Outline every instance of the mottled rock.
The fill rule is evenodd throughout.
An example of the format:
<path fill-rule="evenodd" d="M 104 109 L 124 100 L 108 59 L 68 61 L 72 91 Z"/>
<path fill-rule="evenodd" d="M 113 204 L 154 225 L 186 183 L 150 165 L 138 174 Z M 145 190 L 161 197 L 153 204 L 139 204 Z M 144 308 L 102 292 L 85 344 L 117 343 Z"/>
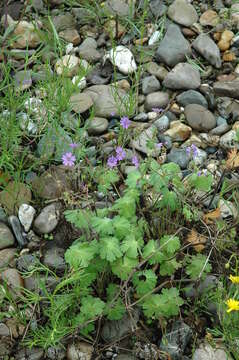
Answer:
<path fill-rule="evenodd" d="M 1 273 L 1 277 L 3 281 L 5 281 L 8 287 L 8 289 L 15 300 L 18 296 L 22 295 L 21 294 L 21 287 L 25 286 L 24 285 L 24 282 L 21 276 L 17 270 L 13 268 L 8 268 Z"/>
<path fill-rule="evenodd" d="M 100 60 L 101 59 L 101 55 L 99 51 L 97 49 L 97 43 L 94 38 L 89 37 L 85 39 L 79 47 L 78 50 L 78 52 L 81 58 L 93 63 L 94 63 Z"/>
<path fill-rule="evenodd" d="M 77 30 L 75 29 L 66 29 L 66 30 L 59 32 L 59 36 L 65 40 L 66 42 L 71 43 L 75 46 L 79 44 L 81 40 L 80 36 Z"/>
<path fill-rule="evenodd" d="M 232 98 L 239 99 L 239 80 L 235 80 L 231 81 L 219 81 L 214 83 L 213 87 L 214 91 L 217 96 L 231 97 Z"/>
<path fill-rule="evenodd" d="M 220 19 L 216 11 L 209 9 L 210 10 L 206 10 L 200 17 L 200 24 L 203 26 L 209 26 L 213 27 L 217 25 L 219 23 Z"/>
<path fill-rule="evenodd" d="M 150 111 L 154 108 L 164 108 L 168 105 L 170 98 L 169 100 L 169 95 L 167 92 L 163 92 L 159 91 L 147 95 L 145 100 L 145 104 L 144 105 L 146 110 Z"/>
<path fill-rule="evenodd" d="M 22 70 L 24 71 L 19 71 L 15 73 L 14 78 L 14 83 L 16 91 L 22 91 L 27 89 L 31 87 L 32 83 L 31 71 L 30 71 Z"/>
<path fill-rule="evenodd" d="M 215 348 L 210 345 L 206 343 L 205 344 L 201 344 L 195 351 L 192 360 L 231 360 L 231 357 L 226 353 L 225 349 L 218 347 Z"/>
<path fill-rule="evenodd" d="M 216 125 L 216 120 L 213 114 L 202 106 L 197 104 L 190 104 L 185 107 L 185 113 L 186 119 L 191 128 L 200 131 L 207 131 L 213 129 Z"/>
<path fill-rule="evenodd" d="M 35 215 L 36 211 L 31 205 L 26 204 L 22 204 L 19 208 L 18 215 L 20 221 L 26 232 L 28 232 L 30 229 Z"/>
<path fill-rule="evenodd" d="M 181 32 L 181 31 L 177 25 L 173 24 L 169 25 L 165 35 L 159 46 L 155 55 L 156 59 L 163 62 L 169 66 L 174 66 L 179 63 L 185 60 L 187 56 L 191 56 L 191 48 L 189 43 L 184 37 Z"/>
<path fill-rule="evenodd" d="M 104 341 L 109 342 L 115 341 L 115 340 L 123 337 L 129 333 L 132 333 L 133 328 L 136 328 L 137 323 L 139 319 L 139 314 L 137 311 L 133 311 L 135 312 L 132 312 L 130 317 L 128 314 L 124 315 L 122 319 L 120 320 L 106 321 L 102 329 L 101 335 L 104 340 Z"/>
<path fill-rule="evenodd" d="M 135 139 L 131 140 L 131 144 L 130 142 L 132 148 L 137 150 L 148 155 L 151 154 L 152 156 L 156 156 L 159 154 L 159 150 L 155 149 L 155 150 L 148 149 L 150 148 L 147 146 L 149 141 L 153 139 L 158 131 L 156 127 L 154 126 L 150 126 L 149 128 L 141 132 L 139 136 Z"/>
<path fill-rule="evenodd" d="M 220 142 L 220 146 L 224 149 L 229 150 L 234 148 L 235 146 L 238 150 L 239 148 L 239 144 L 236 140 L 236 131 L 234 130 L 230 130 L 230 131 L 226 133 L 222 136 L 221 135 Z"/>
<path fill-rule="evenodd" d="M 184 107 L 190 104 L 197 104 L 202 106 L 206 108 L 208 108 L 208 104 L 206 99 L 205 98 L 200 92 L 193 90 L 188 90 L 181 93 L 181 94 L 176 97 L 177 102 Z"/>
<path fill-rule="evenodd" d="M 174 121 L 170 123 L 170 129 L 165 132 L 164 134 L 169 136 L 171 137 L 173 141 L 184 141 L 190 137 L 192 130 L 190 127 L 184 124 L 180 121 Z"/>
<path fill-rule="evenodd" d="M 107 0 L 105 4 L 104 5 L 106 9 L 110 14 L 114 16 L 117 15 L 121 17 L 125 17 L 130 15 L 131 11 L 129 4 L 126 1 L 122 0 Z"/>
<path fill-rule="evenodd" d="M 67 360 L 91 360 L 92 358 L 93 350 L 94 350 L 92 345 L 89 344 L 81 341 L 77 341 L 72 344 L 69 344 L 67 348 Z"/>
<path fill-rule="evenodd" d="M 18 211 L 19 206 L 23 203 L 30 203 L 32 198 L 31 191 L 28 186 L 27 187 L 24 183 L 18 182 L 9 182 L 9 183 L 6 187 L 0 194 L 0 204 L 5 208 L 7 212 L 11 214 Z"/>
<path fill-rule="evenodd" d="M 63 13 L 59 15 L 55 16 L 52 17 L 52 21 L 58 33 L 59 32 L 69 29 L 73 29 L 76 25 L 76 22 L 73 16 L 70 12 L 66 12 L 68 13 Z"/>
<path fill-rule="evenodd" d="M 189 156 L 186 152 L 186 149 L 182 149 L 172 148 L 168 155 L 167 156 L 167 162 L 173 162 L 179 165 L 181 169 L 186 169 L 190 160 L 190 154 Z"/>
<path fill-rule="evenodd" d="M 200 56 L 201 54 L 209 63 L 217 68 L 221 68 L 221 60 L 220 51 L 217 45 L 216 44 L 208 35 L 205 34 L 201 34 L 193 41 L 192 46 L 199 52 Z"/>
<path fill-rule="evenodd" d="M 15 262 L 14 259 L 17 254 L 17 249 L 15 248 L 8 248 L 0 250 L 0 269 L 6 267 L 10 265 L 14 265 Z"/>
<path fill-rule="evenodd" d="M 37 217 L 34 222 L 34 227 L 35 231 L 39 234 L 47 234 L 52 232 L 56 227 L 58 223 L 60 214 L 59 211 L 59 204 L 55 203 L 54 203 L 45 207 Z"/>
<path fill-rule="evenodd" d="M 0 222 L 0 249 L 4 249 L 13 245 L 15 241 L 14 238 L 14 237 L 11 231 L 5 223 Z"/>
<path fill-rule="evenodd" d="M 197 13 L 194 7 L 190 3 L 185 0 L 174 0 L 174 2 L 169 6 L 168 10 L 168 14 L 169 18 L 179 24 L 184 26 L 189 27 L 198 21 L 198 17 Z"/>
<path fill-rule="evenodd" d="M 56 271 L 62 271 L 66 269 L 66 264 L 64 258 L 64 256 L 65 250 L 61 248 L 55 247 L 51 247 L 53 248 L 48 249 L 44 255 L 43 260 L 43 264 L 48 267 L 55 270 Z"/>
<path fill-rule="evenodd" d="M 150 74 L 155 76 L 155 77 L 161 81 L 163 81 L 166 76 L 168 72 L 168 70 L 164 68 L 166 67 L 161 66 L 154 62 L 150 62 L 145 65 L 145 67 L 146 71 Z"/>
<path fill-rule="evenodd" d="M 146 77 L 142 80 L 142 92 L 145 96 L 146 95 L 150 93 L 155 92 L 158 90 L 160 90 L 160 83 L 154 75 Z"/>
<path fill-rule="evenodd" d="M 166 131 L 169 127 L 170 122 L 169 118 L 165 115 L 162 116 L 158 119 L 155 121 L 154 122 L 154 126 L 156 126 L 158 130 L 158 131 L 162 132 Z"/>
<path fill-rule="evenodd" d="M 179 63 L 168 73 L 163 82 L 163 85 L 171 89 L 195 89 L 199 87 L 201 83 L 199 71 L 196 69 L 191 65 L 187 63 Z"/>
<path fill-rule="evenodd" d="M 87 130 L 89 134 L 90 135 L 99 135 L 103 133 L 107 130 L 109 124 L 107 119 L 99 117 L 95 117 L 93 118 L 88 120 L 87 123 Z"/>
<path fill-rule="evenodd" d="M 238 216 L 238 212 L 237 208 L 232 202 L 227 200 L 221 199 L 219 202 L 218 206 L 220 210 L 221 215 L 223 219 L 232 216 L 235 220 Z"/>
<path fill-rule="evenodd" d="M 77 113 L 81 114 L 88 110 L 92 107 L 93 103 L 92 99 L 91 98 L 88 94 L 84 93 L 75 93 L 77 94 L 73 94 L 70 98 L 70 104 L 73 111 Z"/>
<path fill-rule="evenodd" d="M 64 55 L 63 57 L 57 60 L 55 66 L 55 70 L 58 75 L 63 75 L 68 77 L 72 77 L 78 73 L 79 69 L 79 58 L 74 55 Z"/>

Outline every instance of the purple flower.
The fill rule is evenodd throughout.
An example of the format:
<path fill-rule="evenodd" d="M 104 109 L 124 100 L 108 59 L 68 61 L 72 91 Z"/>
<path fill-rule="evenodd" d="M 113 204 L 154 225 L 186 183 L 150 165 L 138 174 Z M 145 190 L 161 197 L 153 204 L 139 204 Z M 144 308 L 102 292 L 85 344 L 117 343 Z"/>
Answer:
<path fill-rule="evenodd" d="M 111 168 L 116 167 L 118 162 L 118 159 L 114 156 L 113 155 L 109 157 L 107 161 L 107 165 Z"/>
<path fill-rule="evenodd" d="M 68 152 L 62 155 L 62 157 L 63 165 L 72 167 L 73 165 L 74 167 L 74 161 L 75 163 L 76 157 L 70 152 Z"/>
<path fill-rule="evenodd" d="M 187 155 L 191 155 L 191 147 L 186 147 L 186 153 Z"/>
<path fill-rule="evenodd" d="M 153 110 L 152 111 L 156 113 L 160 113 L 164 111 L 162 110 L 164 109 L 155 107 L 151 109 Z"/>
<path fill-rule="evenodd" d="M 198 177 L 202 175 L 202 171 L 198 171 L 197 175 Z"/>
<path fill-rule="evenodd" d="M 111 113 L 112 118 L 114 115 L 115 117 L 115 112 L 114 111 L 112 112 Z"/>
<path fill-rule="evenodd" d="M 139 166 L 139 161 L 137 156 L 135 155 L 134 155 L 131 160 L 133 164 L 133 166 L 134 164 L 137 169 Z"/>
<path fill-rule="evenodd" d="M 157 143 L 156 146 L 158 149 L 161 149 L 163 145 L 163 143 L 161 142 L 159 143 Z"/>
<path fill-rule="evenodd" d="M 127 116 L 123 116 L 125 117 L 122 117 L 120 121 L 120 125 L 125 129 L 128 129 L 129 125 L 130 127 L 131 122 Z"/>
<path fill-rule="evenodd" d="M 119 145 L 116 149 L 116 157 L 118 161 L 122 160 L 126 157 L 126 153 L 122 147 L 120 146 Z"/>
<path fill-rule="evenodd" d="M 76 143 L 70 143 L 69 146 L 73 149 L 78 147 L 78 144 Z"/>
<path fill-rule="evenodd" d="M 207 174 L 207 169 L 203 169 L 203 170 L 198 172 L 197 175 L 198 176 L 204 175 L 205 177 Z"/>
<path fill-rule="evenodd" d="M 193 157 L 194 158 L 198 156 L 198 149 L 196 145 L 192 144 L 191 146 L 187 147 L 186 146 L 186 151 L 187 155 L 192 155 Z"/>

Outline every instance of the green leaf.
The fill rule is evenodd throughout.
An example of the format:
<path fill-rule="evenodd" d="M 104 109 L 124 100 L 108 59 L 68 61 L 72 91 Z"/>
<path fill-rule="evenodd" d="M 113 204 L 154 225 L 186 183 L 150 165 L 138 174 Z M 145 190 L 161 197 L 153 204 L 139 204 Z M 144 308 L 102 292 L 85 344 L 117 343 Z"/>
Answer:
<path fill-rule="evenodd" d="M 115 216 L 113 220 L 113 225 L 115 232 L 115 236 L 119 239 L 121 240 L 122 239 L 127 235 L 128 235 L 131 230 L 131 225 L 129 221 L 125 218 L 121 216 Z"/>
<path fill-rule="evenodd" d="M 178 263 L 174 257 L 173 259 L 162 261 L 160 263 L 160 275 L 165 276 L 165 275 L 169 275 L 170 276 L 174 274 L 177 269 L 181 267 L 181 264 L 179 262 Z"/>
<path fill-rule="evenodd" d="M 101 235 L 106 235 L 113 234 L 113 228 L 112 219 L 106 217 L 102 218 L 97 217 L 99 216 L 93 216 L 91 220 L 92 226 L 97 233 Z"/>
<path fill-rule="evenodd" d="M 115 237 L 111 236 L 113 237 L 108 236 L 100 239 L 100 257 L 109 261 L 110 262 L 112 262 L 123 255 L 120 249 L 119 240 Z"/>
<path fill-rule="evenodd" d="M 74 225 L 78 228 L 84 230 L 89 231 L 89 226 L 90 220 L 92 213 L 88 211 L 82 210 L 66 210 L 64 213 L 65 216 L 67 221 L 68 221 Z"/>
<path fill-rule="evenodd" d="M 136 239 L 134 234 L 132 233 L 125 237 L 125 238 L 123 242 L 122 241 L 121 249 L 128 257 L 133 258 L 137 258 L 138 254 L 138 251 L 140 248 L 138 241 Z"/>
<path fill-rule="evenodd" d="M 137 259 L 133 259 L 126 256 L 123 256 L 125 257 L 119 259 L 113 263 L 112 264 L 112 272 L 116 275 L 122 280 L 127 280 L 127 279 L 133 268 L 134 268 L 138 265 L 138 261 Z"/>
<path fill-rule="evenodd" d="M 167 188 L 162 190 L 162 196 L 163 194 L 161 201 L 159 202 L 160 208 L 168 208 L 172 211 L 175 211 L 179 206 L 179 200 L 176 193 L 173 191 L 169 191 Z"/>
<path fill-rule="evenodd" d="M 104 313 L 110 321 L 111 320 L 118 320 L 122 318 L 126 311 L 125 306 L 123 303 L 122 299 L 119 297 L 112 303 L 112 301 L 116 295 L 120 290 L 119 286 L 116 285 L 111 283 L 108 287 L 107 290 L 107 301 Z"/>
<path fill-rule="evenodd" d="M 98 180 L 99 186 L 98 184 L 98 189 L 100 192 L 107 193 L 107 192 L 112 186 L 112 184 L 114 184 L 119 181 L 119 176 L 116 171 L 117 170 L 110 170 L 106 171 L 103 171 L 105 172 L 101 174 Z"/>
<path fill-rule="evenodd" d="M 160 240 L 160 250 L 163 252 L 167 252 L 168 255 L 174 255 L 176 251 L 180 249 L 180 241 L 178 237 L 177 236 L 165 235 Z"/>
<path fill-rule="evenodd" d="M 146 270 L 137 272 L 135 273 L 132 279 L 133 283 L 136 288 L 137 293 L 140 297 L 141 296 L 148 293 L 153 290 L 157 282 L 157 277 L 154 272 L 154 271 L 150 269 L 151 270 Z"/>
<path fill-rule="evenodd" d="M 210 263 L 207 263 L 206 265 L 207 258 L 205 255 L 201 254 L 196 254 L 198 255 L 193 255 L 189 264 L 187 265 L 186 270 L 187 275 L 189 275 L 192 280 L 196 280 L 199 276 L 203 269 L 203 276 L 201 277 L 205 277 L 205 275 L 211 271 L 211 267 L 212 268 Z"/>
<path fill-rule="evenodd" d="M 65 255 L 65 259 L 68 264 L 72 267 L 76 269 L 82 267 L 87 267 L 90 263 L 90 261 L 94 258 L 98 251 L 98 244 L 96 240 L 95 240 L 91 242 L 78 243 L 73 245 L 66 251 Z"/>
<path fill-rule="evenodd" d="M 207 192 L 211 190 L 211 187 L 213 182 L 213 178 L 211 174 L 207 176 L 199 176 L 196 174 L 192 174 L 190 178 L 189 179 L 190 184 L 196 188 L 194 189 L 201 190 Z"/>
<path fill-rule="evenodd" d="M 141 177 L 141 175 L 139 171 L 135 170 L 136 171 L 133 171 L 129 173 L 125 182 L 128 187 L 131 188 L 136 188 L 138 181 Z"/>
<path fill-rule="evenodd" d="M 112 208 L 112 210 L 118 210 L 120 215 L 128 219 L 130 219 L 135 215 L 136 211 L 136 201 L 137 203 L 139 197 L 139 193 L 137 190 L 133 189 L 131 189 L 126 192 L 124 196 L 115 201 L 115 203 Z"/>
<path fill-rule="evenodd" d="M 81 306 L 80 311 L 81 309 L 81 314 L 85 321 L 88 320 L 93 319 L 98 316 L 102 314 L 105 307 L 105 303 L 99 298 L 95 297 L 88 295 L 90 296 L 83 297 L 83 298 L 81 301 Z"/>

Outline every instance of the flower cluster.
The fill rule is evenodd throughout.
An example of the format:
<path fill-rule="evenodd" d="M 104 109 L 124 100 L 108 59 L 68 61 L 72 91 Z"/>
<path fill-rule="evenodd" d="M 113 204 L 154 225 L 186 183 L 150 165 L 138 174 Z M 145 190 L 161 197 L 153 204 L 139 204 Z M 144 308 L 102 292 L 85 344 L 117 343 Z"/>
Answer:
<path fill-rule="evenodd" d="M 226 301 L 226 305 L 228 306 L 227 313 L 230 313 L 232 311 L 239 311 L 239 301 L 232 298 L 231 298 Z M 229 279 L 230 279 L 232 283 L 237 284 L 239 284 L 239 276 L 236 276 L 230 275 Z"/>
<path fill-rule="evenodd" d="M 125 117 L 122 117 L 120 121 L 120 125 L 121 125 L 123 129 L 128 129 L 131 123 L 131 122 L 127 116 L 123 116 Z"/>
<path fill-rule="evenodd" d="M 62 157 L 63 165 L 71 167 L 74 166 L 76 159 L 76 157 L 71 153 L 73 152 L 68 152 L 62 155 Z"/>
<path fill-rule="evenodd" d="M 159 114 L 163 112 L 164 110 L 162 108 L 154 107 L 153 106 L 152 111 Z"/>
<path fill-rule="evenodd" d="M 197 176 L 201 176 L 202 175 L 206 176 L 207 174 L 207 169 L 203 169 L 203 170 L 198 171 Z"/>
<path fill-rule="evenodd" d="M 108 167 L 113 168 L 117 166 L 119 162 L 125 159 L 126 157 L 126 153 L 124 149 L 120 146 L 119 145 L 116 149 L 115 153 L 117 154 L 113 155 L 112 155 L 108 158 L 107 163 Z M 131 160 L 133 164 L 137 169 L 139 165 L 139 163 L 138 156 L 134 155 Z"/>
<path fill-rule="evenodd" d="M 186 148 L 186 151 L 187 155 L 192 156 L 194 158 L 198 156 L 198 149 L 196 145 L 192 144 L 192 145 Z"/>

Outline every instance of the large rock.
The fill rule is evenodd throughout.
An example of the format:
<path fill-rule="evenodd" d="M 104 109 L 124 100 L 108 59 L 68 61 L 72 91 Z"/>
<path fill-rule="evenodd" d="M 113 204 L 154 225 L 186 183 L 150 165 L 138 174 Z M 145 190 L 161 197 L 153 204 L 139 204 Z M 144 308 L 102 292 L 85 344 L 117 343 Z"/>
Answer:
<path fill-rule="evenodd" d="M 188 123 L 192 129 L 199 131 L 208 131 L 212 129 L 216 126 L 216 120 L 213 114 L 202 106 L 197 104 L 190 104 L 185 107 L 185 116 Z"/>
<path fill-rule="evenodd" d="M 172 24 L 169 25 L 165 35 L 159 46 L 155 55 L 156 59 L 163 62 L 169 66 L 174 66 L 178 63 L 184 61 L 186 57 L 191 55 L 191 48 L 189 43 L 182 34 L 180 28 L 176 25 Z"/>
<path fill-rule="evenodd" d="M 221 68 L 221 60 L 220 51 L 217 45 L 216 44 L 208 35 L 204 34 L 200 34 L 193 42 L 192 45 L 209 63 L 217 68 Z"/>
<path fill-rule="evenodd" d="M 184 0 L 176 0 L 169 6 L 168 11 L 168 15 L 170 19 L 181 25 L 188 27 L 197 22 L 198 18 L 198 17 L 197 13 L 195 9 L 188 1 Z"/>
<path fill-rule="evenodd" d="M 181 93 L 181 94 L 176 97 L 177 102 L 184 107 L 190 104 L 197 104 L 202 106 L 206 108 L 208 108 L 208 104 L 206 99 L 205 98 L 200 92 L 193 90 L 188 90 Z"/>
<path fill-rule="evenodd" d="M 168 73 L 163 82 L 164 83 L 162 84 L 168 88 L 177 90 L 178 89 L 195 89 L 199 87 L 201 83 L 199 71 L 196 69 L 191 65 L 187 63 L 179 63 Z"/>
<path fill-rule="evenodd" d="M 34 222 L 34 227 L 35 231 L 39 234 L 46 234 L 50 233 L 54 230 L 58 223 L 60 214 L 58 207 L 59 207 L 57 203 L 53 203 L 45 207 L 37 217 Z"/>
<path fill-rule="evenodd" d="M 0 249 L 4 249 L 13 245 L 15 241 L 12 233 L 8 227 L 8 226 L 1 222 L 0 223 Z"/>
<path fill-rule="evenodd" d="M 229 81 L 219 81 L 214 83 L 213 87 L 214 91 L 217 96 L 228 97 L 239 99 L 239 80 L 235 79 L 237 80 Z"/>
<path fill-rule="evenodd" d="M 111 118 L 113 112 L 115 116 L 119 116 L 122 113 L 127 113 L 127 105 L 126 105 L 129 100 L 128 96 L 125 91 L 116 87 L 109 85 L 94 85 L 84 90 L 84 94 L 90 96 L 93 102 L 94 106 L 94 113 L 96 117 L 101 117 Z"/>

